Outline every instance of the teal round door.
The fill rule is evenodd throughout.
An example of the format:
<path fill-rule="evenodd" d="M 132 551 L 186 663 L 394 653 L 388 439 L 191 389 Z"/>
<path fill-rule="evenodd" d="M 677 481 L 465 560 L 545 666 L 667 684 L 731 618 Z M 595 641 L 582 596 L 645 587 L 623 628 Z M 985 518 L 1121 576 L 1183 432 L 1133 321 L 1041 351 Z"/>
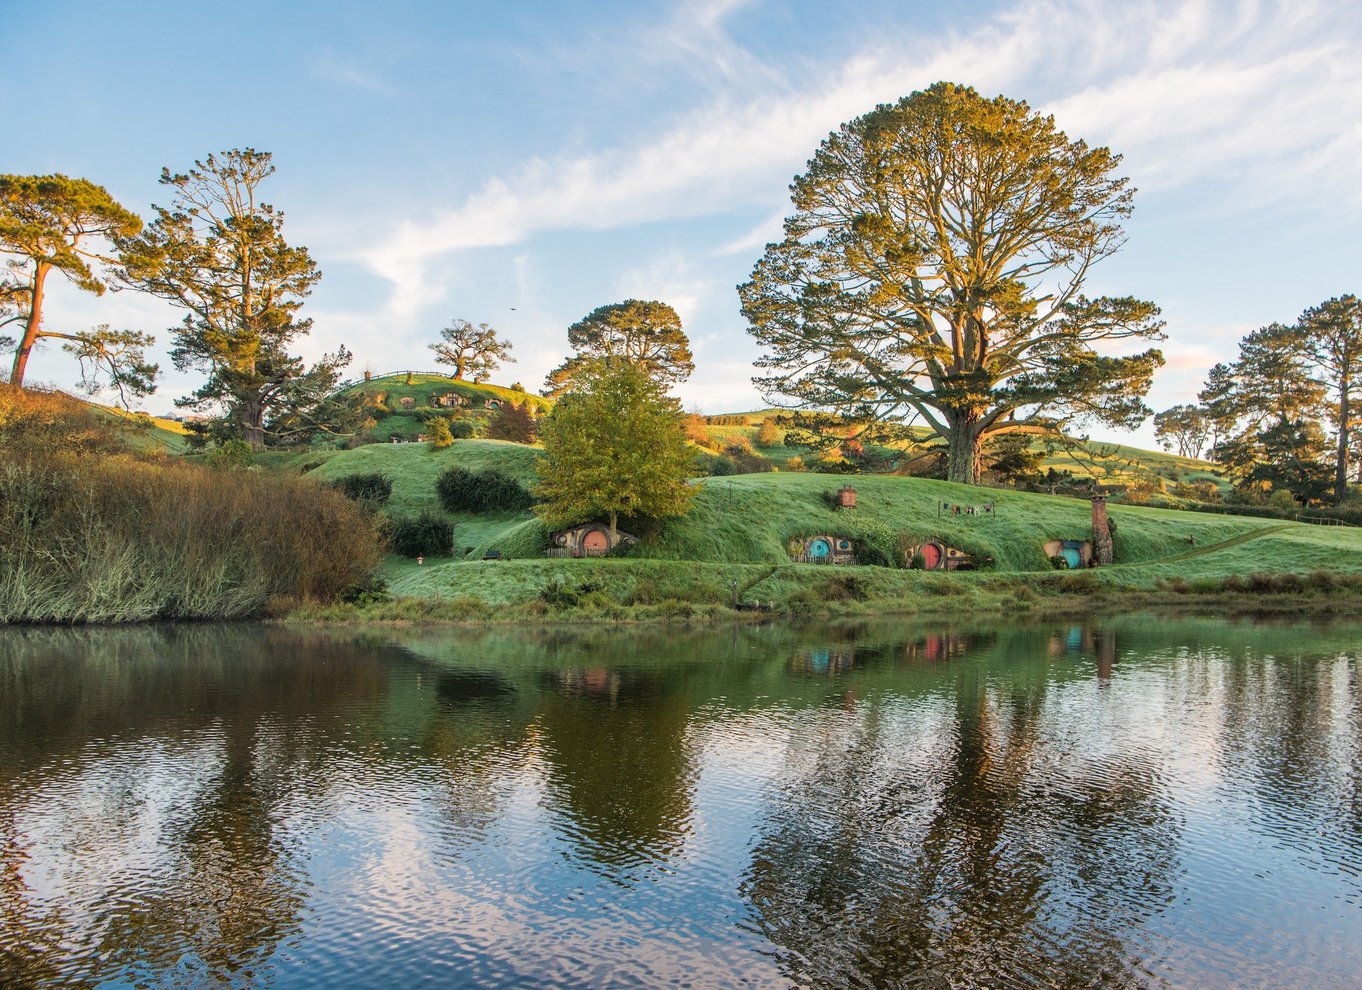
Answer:
<path fill-rule="evenodd" d="M 827 558 L 831 553 L 831 547 L 828 540 L 821 538 L 816 538 L 810 542 L 808 550 L 808 556 L 812 559 L 818 560 Z"/>
<path fill-rule="evenodd" d="M 1081 554 L 1079 548 L 1067 546 L 1063 548 L 1062 554 L 1070 569 L 1078 569 L 1081 565 Z"/>

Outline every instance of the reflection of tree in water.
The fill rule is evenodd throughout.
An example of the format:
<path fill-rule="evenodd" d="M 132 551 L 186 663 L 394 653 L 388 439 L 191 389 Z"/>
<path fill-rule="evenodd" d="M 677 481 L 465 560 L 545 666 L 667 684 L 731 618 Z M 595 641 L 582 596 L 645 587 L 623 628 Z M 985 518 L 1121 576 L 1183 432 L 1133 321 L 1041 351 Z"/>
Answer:
<path fill-rule="evenodd" d="M 694 776 L 686 733 L 690 709 L 685 693 L 663 675 L 599 666 L 548 674 L 548 690 L 541 699 L 539 720 L 553 803 L 566 817 L 562 825 L 582 854 L 621 881 L 636 867 L 665 860 L 678 852 L 689 827 Z"/>
<path fill-rule="evenodd" d="M 1344 869 L 1344 876 L 1354 875 L 1355 863 L 1362 858 L 1362 780 L 1362 729 L 1356 659 L 1333 653 L 1324 655 L 1298 652 L 1272 654 L 1250 649 L 1247 656 L 1224 661 L 1223 685 L 1227 703 L 1218 707 L 1224 712 L 1217 749 L 1229 775 L 1256 795 L 1260 826 L 1308 860 L 1319 856 Z M 1354 883 L 1354 889 L 1362 896 L 1362 884 Z"/>
<path fill-rule="evenodd" d="M 28 918 L 19 928 L 26 947 L 17 964 L 39 973 L 48 936 L 60 939 L 64 980 L 103 979 L 154 970 L 186 983 L 252 983 L 256 967 L 298 926 L 303 897 L 281 830 L 287 813 L 322 805 L 335 782 L 338 720 L 323 717 L 358 701 L 387 696 L 387 673 L 373 652 L 268 628 L 172 626 L 119 630 L 45 631 L 1 642 L 0 783 L 10 828 L 0 821 L 0 912 L 23 912 Z M 45 869 L 57 875 L 63 910 L 46 914 L 26 885 L 17 837 L 21 819 L 33 812 L 46 815 Z M 64 766 L 57 805 L 24 789 L 24 774 L 40 760 Z M 295 653 L 310 653 L 312 663 L 290 662 Z"/>
<path fill-rule="evenodd" d="M 1145 985 L 1128 945 L 1141 923 L 1171 898 L 1177 832 L 1157 799 L 1157 781 L 1147 765 L 1073 765 L 1045 753 L 1044 684 L 990 690 L 962 672 L 944 729 L 927 742 L 915 742 L 916 723 L 888 703 L 861 706 L 852 714 L 820 712 L 814 730 L 792 739 L 789 774 L 756 848 L 743 887 L 768 938 L 786 950 L 787 975 L 803 985 L 904 985 L 993 987 L 1030 983 L 1057 987 Z"/>
<path fill-rule="evenodd" d="M 289 758 L 275 747 L 289 747 L 290 740 L 265 738 L 252 719 L 234 718 L 224 726 L 221 767 L 182 820 L 170 827 L 163 841 L 169 844 L 176 868 L 175 883 L 156 892 L 134 908 L 113 912 L 105 919 L 101 954 L 118 965 L 153 967 L 205 980 L 252 979 L 251 966 L 264 962 L 282 940 L 299 929 L 303 898 L 281 838 L 275 835 L 275 810 L 288 786 Z"/>

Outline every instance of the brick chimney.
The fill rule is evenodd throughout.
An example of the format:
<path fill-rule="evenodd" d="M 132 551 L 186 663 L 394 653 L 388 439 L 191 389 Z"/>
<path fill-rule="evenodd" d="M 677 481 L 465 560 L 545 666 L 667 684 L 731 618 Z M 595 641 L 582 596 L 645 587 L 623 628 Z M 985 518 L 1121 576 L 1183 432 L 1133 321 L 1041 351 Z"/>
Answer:
<path fill-rule="evenodd" d="M 1108 521 L 1105 495 L 1092 496 L 1092 528 L 1093 558 L 1098 565 L 1110 565 L 1114 559 L 1112 538 Z"/>

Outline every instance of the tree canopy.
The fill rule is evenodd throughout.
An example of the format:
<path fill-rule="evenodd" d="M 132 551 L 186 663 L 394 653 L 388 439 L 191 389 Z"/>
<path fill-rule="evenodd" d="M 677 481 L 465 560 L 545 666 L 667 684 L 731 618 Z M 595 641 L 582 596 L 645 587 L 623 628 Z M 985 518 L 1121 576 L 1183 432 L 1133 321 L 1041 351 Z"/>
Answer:
<path fill-rule="evenodd" d="M 805 410 L 832 412 L 871 433 L 918 419 L 947 444 L 949 478 L 973 484 L 979 475 L 981 443 L 986 437 L 1016 433 L 1054 434 L 1074 421 L 1093 420 L 1130 428 L 1150 414 L 1142 399 L 1162 358 L 1158 349 L 1111 357 L 1113 344 L 1163 339 L 1156 306 L 1130 297 L 1086 297 L 1081 289 L 1092 266 L 1117 251 L 1123 241 L 1120 224 L 1132 211 L 1132 191 L 1116 171 L 1120 157 L 1068 137 L 1022 101 L 983 97 L 970 88 L 940 83 L 844 124 L 826 139 L 791 188 L 793 208 L 782 241 L 770 245 L 739 292 L 752 335 L 766 348 L 758 364 L 770 373 L 754 380 L 767 396 Z"/>
<path fill-rule="evenodd" d="M 1345 295 L 1328 300 L 1303 312 L 1299 322 L 1319 378 L 1331 398 L 1330 414 L 1335 430 L 1334 459 L 1334 500 L 1342 504 L 1348 492 L 1348 466 L 1356 451 L 1352 448 L 1355 423 L 1353 408 L 1355 392 L 1362 383 L 1362 304 L 1354 295 Z"/>
<path fill-rule="evenodd" d="M 1197 459 L 1201 457 L 1212 434 L 1213 426 L 1207 411 L 1201 405 L 1181 404 L 1155 414 L 1153 421 L 1156 440 L 1165 450 L 1174 451 L 1180 456 Z"/>
<path fill-rule="evenodd" d="M 486 322 L 475 326 L 465 319 L 453 319 L 449 325 L 441 330 L 441 340 L 429 346 L 436 356 L 437 363 L 449 365 L 454 369 L 453 378 L 459 380 L 469 377 L 476 382 L 483 381 L 504 362 L 515 362 L 509 355 L 512 346 L 509 340 L 497 338 L 495 331 Z"/>
<path fill-rule="evenodd" d="M 535 494 L 543 501 L 535 510 L 550 526 L 567 526 L 607 516 L 613 535 L 619 517 L 659 519 L 686 513 L 693 495 L 686 482 L 693 468 L 693 454 L 686 442 L 679 403 L 665 393 L 663 385 L 641 366 L 623 359 L 604 360 L 584 370 L 573 390 L 561 398 L 539 428 L 544 455 L 538 463 L 539 481 Z"/>
<path fill-rule="evenodd" d="M 665 387 L 683 382 L 694 370 L 692 354 L 679 316 L 671 306 L 663 302 L 630 299 L 599 307 L 568 328 L 568 340 L 575 353 L 547 376 L 544 395 L 556 395 L 571 390 L 593 365 L 603 360 L 620 358 L 638 365 Z"/>
<path fill-rule="evenodd" d="M 42 318 L 50 273 L 59 272 L 80 289 L 100 296 L 107 288 L 102 269 L 115 259 L 103 250 L 111 241 L 138 233 L 142 219 L 116 202 L 105 188 L 84 179 L 55 174 L 40 176 L 0 175 L 0 252 L 10 256 L 5 273 L 0 274 L 0 325 L 17 324 L 20 337 L 0 339 L 15 350 L 9 381 L 22 387 L 33 348 L 43 339 L 60 339 L 81 363 L 83 385 L 92 392 L 101 388 L 100 376 L 105 373 L 124 405 L 134 396 L 149 394 L 159 368 L 145 360 L 145 350 L 155 339 L 139 331 L 112 330 L 106 325 L 87 331 L 68 331 L 46 328 Z"/>
<path fill-rule="evenodd" d="M 210 155 L 183 174 L 163 170 L 160 180 L 175 196 L 170 207 L 153 206 L 155 218 L 140 234 L 119 239 L 124 265 L 120 275 L 127 283 L 187 310 L 182 324 L 173 330 L 175 367 L 206 371 L 208 380 L 191 396 L 177 401 L 180 406 L 222 413 L 208 428 L 220 439 L 239 438 L 258 449 L 267 442 L 288 442 L 338 428 L 338 419 L 348 411 L 330 397 L 351 354 L 343 347 L 309 367 L 288 348 L 311 330 L 311 320 L 298 318 L 298 309 L 322 276 L 305 247 L 288 245 L 282 234 L 284 214 L 259 198 L 261 183 L 276 171 L 269 154 L 248 148 Z"/>

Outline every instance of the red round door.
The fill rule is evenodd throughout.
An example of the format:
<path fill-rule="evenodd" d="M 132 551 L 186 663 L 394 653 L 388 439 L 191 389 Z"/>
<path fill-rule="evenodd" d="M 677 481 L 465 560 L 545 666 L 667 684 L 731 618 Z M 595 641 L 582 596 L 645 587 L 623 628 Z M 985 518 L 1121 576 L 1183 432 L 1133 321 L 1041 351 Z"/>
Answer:
<path fill-rule="evenodd" d="M 608 550 L 608 535 L 604 532 L 600 530 L 590 530 L 583 538 L 583 548 L 588 552 L 604 552 Z"/>
<path fill-rule="evenodd" d="M 924 569 L 933 570 L 940 567 L 943 559 L 943 551 L 939 544 L 929 542 L 923 545 L 920 549 L 924 562 Z"/>

